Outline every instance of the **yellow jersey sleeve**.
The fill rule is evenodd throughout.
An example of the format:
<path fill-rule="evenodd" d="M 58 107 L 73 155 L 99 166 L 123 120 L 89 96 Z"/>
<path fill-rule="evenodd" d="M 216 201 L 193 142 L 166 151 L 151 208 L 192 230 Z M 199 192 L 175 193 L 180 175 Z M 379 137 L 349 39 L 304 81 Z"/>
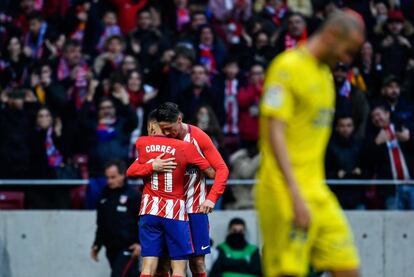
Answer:
<path fill-rule="evenodd" d="M 286 60 L 287 56 L 282 56 L 274 60 L 269 67 L 266 77 L 264 87 L 264 93 L 261 104 L 261 112 L 262 116 L 271 117 L 278 119 L 285 122 L 288 121 L 292 117 L 294 109 L 294 99 L 292 87 L 293 79 L 289 64 Z"/>

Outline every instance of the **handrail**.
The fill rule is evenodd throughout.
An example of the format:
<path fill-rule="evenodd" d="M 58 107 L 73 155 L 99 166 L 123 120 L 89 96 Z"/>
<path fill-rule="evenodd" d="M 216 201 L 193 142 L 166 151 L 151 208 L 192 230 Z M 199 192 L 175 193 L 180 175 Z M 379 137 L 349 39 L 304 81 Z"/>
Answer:
<path fill-rule="evenodd" d="M 65 185 L 73 186 L 82 185 L 89 185 L 89 179 L 0 179 L 0 186 L 23 186 L 38 185 L 42 186 Z M 383 180 L 371 179 L 367 180 L 363 179 L 355 179 L 343 180 L 329 179 L 325 181 L 329 185 L 361 186 L 375 185 L 379 185 L 383 186 L 388 185 L 414 185 L 414 180 Z M 254 185 L 257 181 L 254 179 L 229 179 L 227 183 L 229 185 Z M 139 180 L 128 180 L 128 183 L 132 185 L 141 185 L 143 184 L 142 180 L 138 179 Z M 213 180 L 207 180 L 207 184 L 209 185 L 213 184 Z"/>

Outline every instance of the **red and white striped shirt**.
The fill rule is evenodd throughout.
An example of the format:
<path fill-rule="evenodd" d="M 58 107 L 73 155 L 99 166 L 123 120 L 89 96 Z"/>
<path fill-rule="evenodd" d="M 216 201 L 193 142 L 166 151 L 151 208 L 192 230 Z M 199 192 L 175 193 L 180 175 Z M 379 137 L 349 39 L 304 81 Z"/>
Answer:
<path fill-rule="evenodd" d="M 152 215 L 163 217 L 171 219 L 181 220 L 188 221 L 188 216 L 185 210 L 185 201 L 180 199 L 167 199 L 163 197 L 154 196 L 150 194 L 143 194 L 142 198 L 139 215 L 143 215 L 147 214 Z"/>
<path fill-rule="evenodd" d="M 225 124 L 223 128 L 223 132 L 227 135 L 229 134 L 236 135 L 239 133 L 238 124 L 238 120 L 239 110 L 237 98 L 238 90 L 238 79 L 232 80 L 225 80 L 225 96 L 224 100 L 225 112 Z"/>

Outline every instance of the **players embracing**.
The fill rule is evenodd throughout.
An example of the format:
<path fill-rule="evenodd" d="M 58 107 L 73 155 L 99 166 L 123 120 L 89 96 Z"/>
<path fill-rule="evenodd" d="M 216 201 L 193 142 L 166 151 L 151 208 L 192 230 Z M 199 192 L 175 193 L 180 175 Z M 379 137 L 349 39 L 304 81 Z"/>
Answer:
<path fill-rule="evenodd" d="M 166 248 L 172 261 L 173 276 L 182 276 L 175 273 L 185 275 L 182 269 L 188 257 L 192 276 L 202 277 L 206 276 L 206 271 L 204 258 L 210 251 L 209 223 L 207 214 L 213 210 L 216 202 L 224 192 L 228 175 L 228 169 L 220 154 L 207 134 L 197 127 L 182 122 L 182 115 L 176 104 L 167 102 L 151 113 L 149 121 L 149 133 L 152 137 L 141 137 L 137 142 L 138 159 L 131 166 L 127 173 L 128 177 L 142 177 L 146 180 L 140 214 L 147 214 L 165 217 L 165 212 L 159 212 L 160 207 L 165 210 L 176 202 L 170 202 L 160 205 L 155 205 L 161 198 L 146 198 L 146 190 L 154 193 L 154 187 L 160 190 L 160 184 L 165 187 L 164 193 L 170 197 L 178 197 L 183 191 L 184 206 L 181 200 L 175 206 L 181 205 L 178 214 L 183 217 L 177 219 L 186 222 L 181 224 L 173 223 L 177 226 L 182 225 L 177 230 L 184 230 L 184 224 L 188 224 L 190 232 L 192 251 L 191 255 L 185 254 L 177 257 L 181 259 L 177 263 L 177 258 L 168 245 L 172 230 L 176 228 L 167 224 L 162 226 L 162 234 L 154 244 L 159 248 Z M 154 247 L 151 243 L 145 244 L 147 234 L 150 233 L 151 241 L 157 240 L 152 237 L 153 226 L 166 220 L 148 220 L 149 216 L 142 216 L 140 222 L 140 238 L 142 243 L 144 262 L 141 276 L 153 276 L 155 270 L 157 258 L 163 255 L 159 252 L 154 253 Z M 186 155 L 167 153 L 168 141 L 186 149 Z M 201 171 L 210 176 L 214 176 L 209 165 L 215 170 L 215 181 L 209 192 L 207 189 L 205 179 Z M 172 174 L 178 175 L 173 181 L 174 196 L 167 184 L 171 178 Z M 192 164 L 187 170 L 183 177 L 177 173 L 182 171 L 183 164 Z M 186 238 L 186 231 L 179 231 L 175 235 L 174 240 L 178 237 Z M 199 163 L 190 160 L 184 161 L 189 155 Z M 163 144 L 155 144 L 156 140 L 163 140 Z M 146 248 L 150 248 L 150 252 L 146 253 Z M 161 244 L 162 241 L 166 241 L 167 245 Z M 152 199 L 151 207 L 147 206 Z M 170 240 L 170 244 L 176 244 Z M 149 270 L 146 265 L 150 265 Z"/>

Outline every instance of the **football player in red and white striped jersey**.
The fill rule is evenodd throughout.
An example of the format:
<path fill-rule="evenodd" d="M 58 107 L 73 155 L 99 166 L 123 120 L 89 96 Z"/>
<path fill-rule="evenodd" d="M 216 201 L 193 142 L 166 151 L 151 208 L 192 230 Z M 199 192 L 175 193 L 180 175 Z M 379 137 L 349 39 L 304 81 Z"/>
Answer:
<path fill-rule="evenodd" d="M 184 175 L 188 164 L 192 164 L 200 168 L 210 177 L 214 177 L 214 171 L 193 145 L 179 140 L 168 138 L 162 135 L 157 123 L 150 117 L 147 130 L 152 137 L 140 137 L 136 143 L 138 158 L 130 167 L 127 172 L 127 176 L 132 177 L 144 176 L 144 190 L 140 210 L 140 239 L 142 247 L 143 264 L 141 276 L 153 276 L 157 266 L 158 258 L 164 254 L 164 240 L 167 245 L 173 271 L 173 276 L 184 276 L 186 263 L 189 254 L 193 253 L 193 249 L 185 203 L 186 197 L 184 187 Z M 169 160 L 175 159 L 176 169 L 164 172 L 151 172 L 154 160 L 159 158 L 163 156 Z"/>

